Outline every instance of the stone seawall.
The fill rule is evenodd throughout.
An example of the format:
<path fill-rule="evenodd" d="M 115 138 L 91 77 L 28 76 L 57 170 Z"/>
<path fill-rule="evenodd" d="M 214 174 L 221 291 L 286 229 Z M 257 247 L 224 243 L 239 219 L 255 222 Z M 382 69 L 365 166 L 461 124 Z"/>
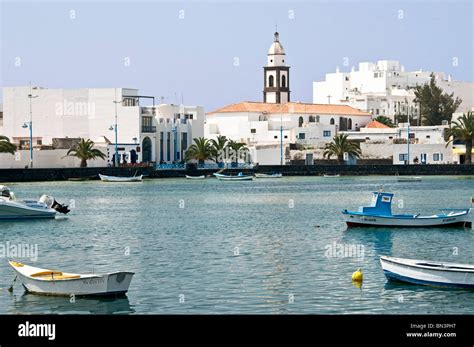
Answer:
<path fill-rule="evenodd" d="M 378 164 L 374 165 L 319 165 L 303 166 L 305 165 L 265 166 L 261 165 L 252 170 L 246 169 L 226 169 L 224 173 L 235 174 L 242 172 L 249 174 L 254 173 L 261 173 L 280 172 L 288 176 L 315 176 L 327 174 L 336 174 L 352 176 L 377 175 L 465 175 L 474 175 L 474 165 L 411 165 L 407 166 L 403 165 L 389 165 Z M 151 168 L 121 168 L 106 167 L 102 168 L 63 168 L 45 169 L 41 168 L 29 169 L 0 169 L 0 183 L 5 182 L 57 181 L 79 178 L 92 179 L 98 179 L 98 173 L 115 176 L 123 176 L 144 175 L 149 178 L 163 178 L 184 177 L 185 174 L 196 175 L 201 175 L 205 174 L 210 175 L 218 170 L 204 169 L 206 170 L 185 170 L 181 169 L 155 170 Z"/>

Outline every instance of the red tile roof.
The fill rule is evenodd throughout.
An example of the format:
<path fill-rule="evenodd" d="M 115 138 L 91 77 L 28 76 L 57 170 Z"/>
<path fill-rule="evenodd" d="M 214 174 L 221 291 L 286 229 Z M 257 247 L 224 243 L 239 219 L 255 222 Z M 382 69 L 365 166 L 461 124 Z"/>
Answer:
<path fill-rule="evenodd" d="M 345 105 L 321 104 L 316 104 L 295 102 L 291 102 L 283 104 L 256 102 L 246 101 L 229 105 L 208 113 L 208 115 L 219 113 L 245 112 L 268 113 L 320 114 L 362 116 L 370 116 L 372 114 L 361 111 L 358 109 Z"/>
<path fill-rule="evenodd" d="M 390 127 L 382 123 L 375 120 L 370 121 L 365 127 L 368 128 L 390 128 Z"/>

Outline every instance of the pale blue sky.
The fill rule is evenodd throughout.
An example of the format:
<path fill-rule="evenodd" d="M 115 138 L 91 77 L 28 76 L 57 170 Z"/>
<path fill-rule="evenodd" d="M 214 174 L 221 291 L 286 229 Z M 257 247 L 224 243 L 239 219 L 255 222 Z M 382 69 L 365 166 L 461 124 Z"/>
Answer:
<path fill-rule="evenodd" d="M 325 72 L 333 72 L 337 66 L 346 71 L 361 61 L 375 61 L 381 59 L 400 60 L 407 70 L 422 69 L 446 72 L 458 80 L 474 81 L 473 50 L 473 1 L 399 1 L 285 2 L 281 1 L 237 2 L 134 2 L 92 2 L 78 3 L 69 1 L 43 2 L 2 2 L 2 65 L 1 86 L 25 85 L 31 80 L 33 84 L 52 88 L 107 87 L 123 87 L 140 88 L 142 95 L 167 96 L 166 102 L 180 101 L 182 91 L 185 103 L 201 105 L 208 111 L 227 104 L 244 100 L 262 101 L 263 73 L 267 51 L 272 41 L 276 23 L 287 54 L 287 62 L 291 67 L 292 101 L 312 102 L 312 81 L 324 79 Z M 343 57 L 349 58 L 349 66 L 343 67 Z M 239 57 L 240 65 L 234 67 L 234 57 Z M 21 58 L 21 66 L 15 66 L 16 57 Z M 75 10 L 75 19 L 70 18 L 70 10 Z M 294 19 L 289 18 L 289 10 L 294 10 Z M 130 60 L 130 66 L 123 65 L 127 56 Z M 184 19 L 179 18 L 180 10 L 184 10 Z M 399 19 L 399 10 L 403 11 L 403 18 Z M 455 57 L 459 65 L 452 65 Z"/>

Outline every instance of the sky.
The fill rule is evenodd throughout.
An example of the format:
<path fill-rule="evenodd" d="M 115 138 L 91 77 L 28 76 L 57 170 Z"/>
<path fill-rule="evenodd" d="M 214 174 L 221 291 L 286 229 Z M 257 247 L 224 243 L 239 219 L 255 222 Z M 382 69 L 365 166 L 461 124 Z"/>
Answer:
<path fill-rule="evenodd" d="M 474 81 L 473 27 L 474 9 L 473 1 L 310 1 L 296 2 L 274 1 L 223 1 L 190 1 L 178 2 L 150 1 L 126 1 L 76 2 L 70 1 L 34 2 L 1 0 L 1 86 L 37 85 L 50 88 L 83 88 L 118 87 L 139 89 L 141 95 L 152 95 L 165 102 L 204 106 L 206 112 L 240 101 L 263 101 L 263 68 L 276 27 L 286 52 L 286 62 L 291 66 L 290 82 L 292 101 L 312 102 L 312 82 L 323 80 L 326 73 L 334 72 L 337 66 L 344 72 L 363 61 L 400 60 L 407 70 L 424 70 L 445 72 L 457 80 Z"/>

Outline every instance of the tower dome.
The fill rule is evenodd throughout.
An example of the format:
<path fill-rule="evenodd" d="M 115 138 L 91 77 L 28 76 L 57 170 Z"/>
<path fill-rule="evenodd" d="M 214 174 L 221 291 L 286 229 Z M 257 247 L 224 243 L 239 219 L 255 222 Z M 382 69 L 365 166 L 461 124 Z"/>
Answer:
<path fill-rule="evenodd" d="M 270 47 L 268 53 L 268 55 L 285 55 L 285 51 L 282 45 L 279 40 L 279 34 L 280 33 L 276 32 L 274 34 L 274 41 Z"/>

